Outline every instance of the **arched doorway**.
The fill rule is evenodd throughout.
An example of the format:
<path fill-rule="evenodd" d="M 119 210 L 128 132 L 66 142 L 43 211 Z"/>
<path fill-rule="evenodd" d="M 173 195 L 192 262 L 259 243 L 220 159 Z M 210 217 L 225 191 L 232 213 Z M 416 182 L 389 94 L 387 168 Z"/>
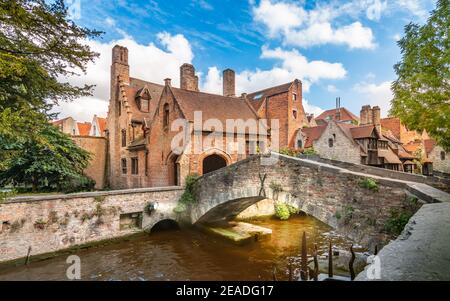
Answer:
<path fill-rule="evenodd" d="M 213 154 L 208 156 L 203 159 L 202 166 L 203 174 L 206 174 L 213 171 L 227 166 L 227 163 L 225 159 L 221 156 L 216 154 Z"/>
<path fill-rule="evenodd" d="M 180 182 L 179 181 L 179 165 L 177 162 L 177 161 L 179 157 L 180 156 L 174 155 L 169 158 L 168 166 L 169 182 L 169 186 L 179 186 Z"/>

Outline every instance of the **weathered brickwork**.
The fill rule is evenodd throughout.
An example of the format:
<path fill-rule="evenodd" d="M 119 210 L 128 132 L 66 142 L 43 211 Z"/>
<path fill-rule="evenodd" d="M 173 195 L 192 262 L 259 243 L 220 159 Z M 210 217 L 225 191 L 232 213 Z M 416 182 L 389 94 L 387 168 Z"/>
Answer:
<path fill-rule="evenodd" d="M 34 197 L 18 199 L 0 204 L 0 262 L 12 260 L 26 256 L 30 246 L 32 256 L 56 251 L 88 243 L 125 236 L 142 231 L 142 228 L 151 228 L 154 224 L 163 219 L 177 219 L 173 210 L 183 190 L 177 188 L 165 189 L 152 188 L 147 189 L 120 191 L 84 193 L 71 195 L 41 197 Z M 142 214 L 142 226 L 130 227 L 123 224 L 129 219 L 128 214 Z M 149 215 L 143 210 L 150 202 L 157 203 L 156 210 Z"/>
<path fill-rule="evenodd" d="M 95 189 L 103 189 L 105 186 L 105 170 L 106 164 L 107 144 L 107 140 L 103 137 L 72 136 L 72 138 L 77 145 L 87 151 L 91 154 L 91 158 L 88 167 L 84 171 L 85 174 L 91 178 L 96 181 Z"/>
<path fill-rule="evenodd" d="M 338 128 L 334 122 L 329 122 L 325 130 L 320 137 L 320 138 L 313 142 L 313 147 L 316 152 L 322 157 L 328 159 L 336 160 L 358 164 L 361 164 L 360 146 L 347 137 L 345 135 L 340 128 Z M 332 140 L 332 144 L 330 144 L 330 139 Z"/>

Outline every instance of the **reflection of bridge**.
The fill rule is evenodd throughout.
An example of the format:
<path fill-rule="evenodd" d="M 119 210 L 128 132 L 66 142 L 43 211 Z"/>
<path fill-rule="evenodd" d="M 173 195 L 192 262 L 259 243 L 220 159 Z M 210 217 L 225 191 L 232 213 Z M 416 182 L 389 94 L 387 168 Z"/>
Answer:
<path fill-rule="evenodd" d="M 229 166 L 204 175 L 198 180 L 196 190 L 197 203 L 191 207 L 190 214 L 192 223 L 201 222 L 208 222 L 232 218 L 251 205 L 265 198 L 270 198 L 290 204 L 334 227 L 340 227 L 340 216 L 347 213 L 352 215 L 352 228 L 356 229 L 357 236 L 377 232 L 373 227 L 378 228 L 384 225 L 384 221 L 390 216 L 391 209 L 404 207 L 408 196 L 412 193 L 422 197 L 426 194 L 427 200 L 440 201 L 450 200 L 449 195 L 426 185 L 398 180 L 385 178 L 354 172 L 326 164 L 308 160 L 279 155 L 272 155 L 273 164 L 265 164 L 268 158 L 258 156 L 254 156 Z M 374 191 L 361 187 L 361 181 L 368 177 L 375 179 L 378 184 L 378 191 Z M 277 193 L 270 188 L 280 184 L 283 191 Z"/>

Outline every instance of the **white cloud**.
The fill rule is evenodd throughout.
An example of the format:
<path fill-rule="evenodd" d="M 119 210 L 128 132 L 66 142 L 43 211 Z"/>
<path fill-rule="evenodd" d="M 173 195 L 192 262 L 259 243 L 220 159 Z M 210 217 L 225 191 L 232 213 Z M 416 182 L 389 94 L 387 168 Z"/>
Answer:
<path fill-rule="evenodd" d="M 387 1 L 374 0 L 372 4 L 369 4 L 369 5 L 366 11 L 366 15 L 369 20 L 373 20 L 378 21 L 381 17 L 382 12 L 387 8 Z"/>
<path fill-rule="evenodd" d="M 421 18 L 423 20 L 427 18 L 425 17 L 429 14 L 426 8 L 426 4 L 430 2 L 429 0 L 397 0 L 396 3 L 401 9 L 405 9 L 410 13 Z"/>
<path fill-rule="evenodd" d="M 333 2 L 327 5 L 319 4 L 312 10 L 307 10 L 300 6 L 289 2 L 269 0 L 261 0 L 259 5 L 253 7 L 253 15 L 256 22 L 264 24 L 267 28 L 271 37 L 280 37 L 286 45 L 305 47 L 328 44 L 347 45 L 350 49 L 359 48 L 371 49 L 376 46 L 372 30 L 368 27 L 364 27 L 361 22 L 357 21 L 346 25 L 341 25 L 337 26 L 333 25 L 335 19 L 343 15 L 353 15 L 359 13 L 363 7 L 367 10 L 367 15 L 372 19 L 379 19 L 382 11 L 385 7 L 385 3 L 378 0 L 364 0 L 352 2 L 343 5 Z"/>
<path fill-rule="evenodd" d="M 53 111 L 61 112 L 60 117 L 64 117 L 70 115 L 77 119 L 90 121 L 92 117 L 86 119 L 86 117 L 95 114 L 102 116 L 106 116 L 110 90 L 110 76 L 111 54 L 112 49 L 116 44 L 127 47 L 129 51 L 129 58 L 130 72 L 133 77 L 141 78 L 150 81 L 163 84 L 163 79 L 168 77 L 173 78 L 173 85 L 179 85 L 179 67 L 184 63 L 191 63 L 193 56 L 191 46 L 187 39 L 181 34 L 173 35 L 164 32 L 157 35 L 158 40 L 163 47 L 161 48 L 153 43 L 146 45 L 140 44 L 126 34 L 124 38 L 106 43 L 90 40 L 86 41 L 93 51 L 100 53 L 100 57 L 93 63 L 87 64 L 87 74 L 80 76 L 75 76 L 68 78 L 60 78 L 61 81 L 67 81 L 73 85 L 82 86 L 85 84 L 95 84 L 96 86 L 92 97 L 78 100 L 70 104 L 62 104 Z M 86 101 L 92 98 L 92 102 Z"/>
<path fill-rule="evenodd" d="M 289 82 L 297 78 L 303 81 L 303 89 L 306 93 L 311 85 L 322 79 L 341 79 L 345 77 L 347 72 L 341 63 L 332 63 L 318 60 L 310 61 L 304 56 L 296 50 L 284 50 L 280 48 L 270 49 L 263 46 L 261 57 L 265 59 L 275 59 L 281 63 L 268 70 L 245 70 L 236 74 L 236 90 L 238 95 L 243 92 L 249 93 L 269 87 Z M 216 67 L 211 67 L 203 81 L 202 79 L 202 90 L 213 93 L 222 93 L 222 79 L 221 74 Z"/>
<path fill-rule="evenodd" d="M 327 91 L 331 93 L 334 93 L 340 91 L 333 85 L 327 85 Z"/>
<path fill-rule="evenodd" d="M 312 114 L 316 117 L 321 114 L 321 113 L 325 111 L 321 108 L 312 104 L 309 104 L 308 100 L 307 99 L 303 99 L 303 106 L 306 113 Z"/>
<path fill-rule="evenodd" d="M 391 81 L 386 81 L 379 84 L 369 83 L 363 82 L 359 83 L 354 86 L 354 90 L 362 95 L 363 99 L 360 101 L 365 104 L 369 104 L 373 106 L 377 105 L 380 107 L 382 116 L 385 117 L 387 116 L 390 108 L 391 107 L 390 102 L 392 100 L 393 96 L 391 89 Z"/>

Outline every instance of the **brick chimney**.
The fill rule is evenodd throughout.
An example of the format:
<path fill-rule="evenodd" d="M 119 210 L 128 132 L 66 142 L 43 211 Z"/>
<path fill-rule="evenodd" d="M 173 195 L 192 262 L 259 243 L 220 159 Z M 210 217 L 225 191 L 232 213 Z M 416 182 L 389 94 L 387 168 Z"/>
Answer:
<path fill-rule="evenodd" d="M 165 86 L 169 86 L 170 88 L 171 84 L 171 79 L 170 78 L 166 78 L 165 80 L 164 78 Z"/>
<path fill-rule="evenodd" d="M 360 113 L 360 125 L 364 125 L 371 124 L 372 122 L 372 110 L 370 106 L 371 105 L 366 105 L 362 107 Z"/>
<path fill-rule="evenodd" d="M 381 119 L 380 115 L 381 115 L 379 106 L 374 106 L 372 109 L 372 122 L 375 126 L 380 134 L 381 134 Z"/>
<path fill-rule="evenodd" d="M 235 72 L 231 69 L 227 69 L 223 71 L 223 96 L 235 97 Z"/>
<path fill-rule="evenodd" d="M 195 74 L 195 69 L 193 65 L 185 63 L 180 68 L 180 88 L 183 89 L 193 91 L 199 91 L 198 86 L 198 78 Z"/>

